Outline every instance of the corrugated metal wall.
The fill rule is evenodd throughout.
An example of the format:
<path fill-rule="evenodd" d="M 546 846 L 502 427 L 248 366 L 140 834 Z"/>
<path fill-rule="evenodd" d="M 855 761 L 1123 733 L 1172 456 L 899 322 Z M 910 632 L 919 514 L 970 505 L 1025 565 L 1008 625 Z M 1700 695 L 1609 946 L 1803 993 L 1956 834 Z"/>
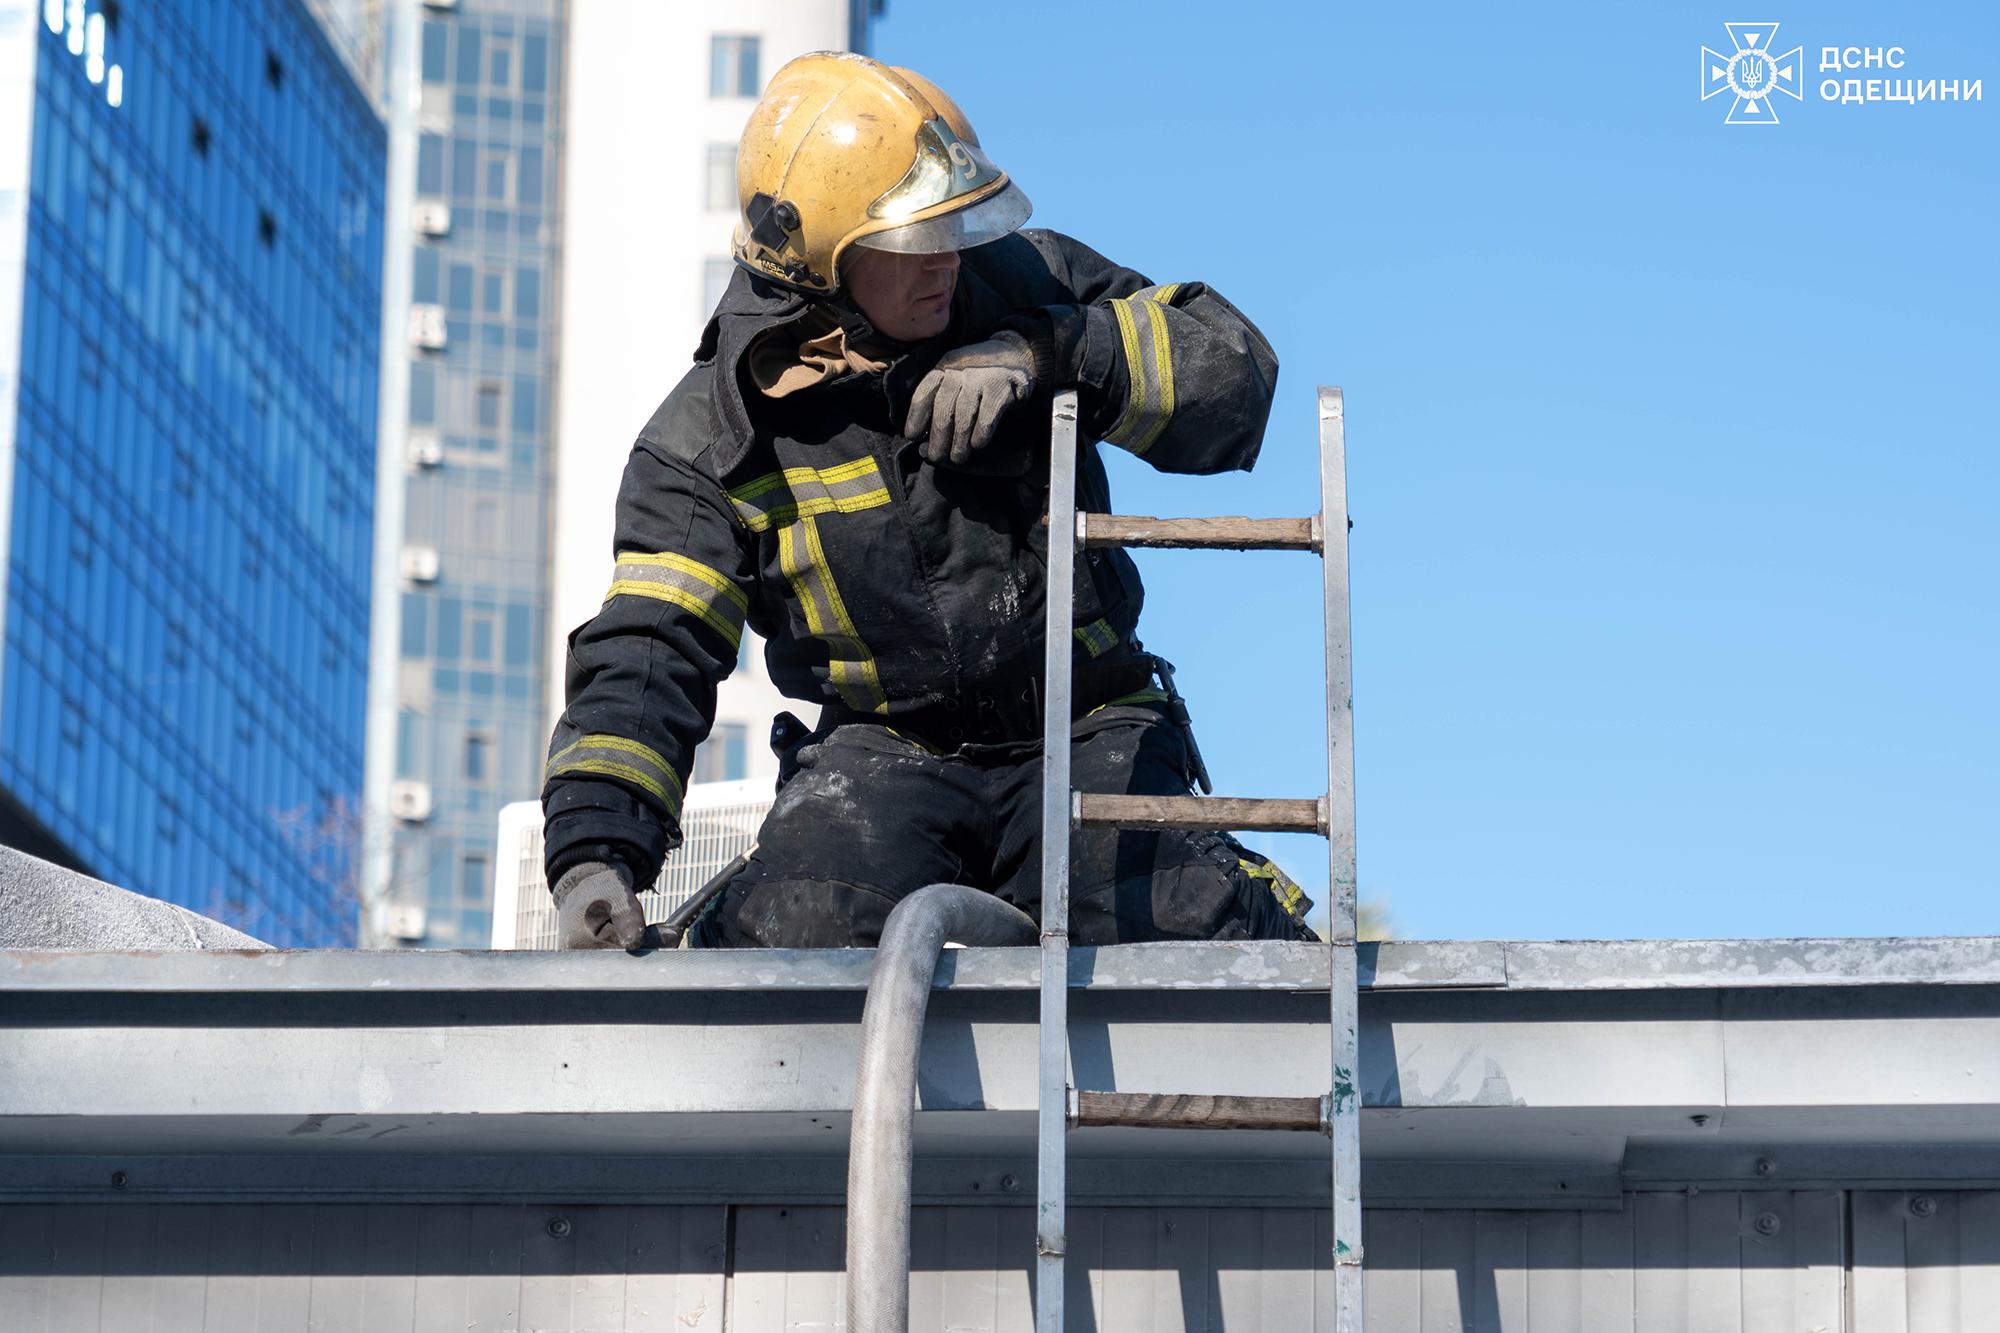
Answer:
<path fill-rule="evenodd" d="M 0 1205 L 0 1331 L 63 1333 L 328 1333 L 660 1330 L 760 1333 L 840 1328 L 841 1211 L 835 1208 L 380 1205 L 24 1205 Z M 1969 1333 L 2000 1327 L 2000 1192 L 1768 1192 L 1630 1195 L 1622 1212 L 1377 1210 L 1367 1216 L 1370 1333 L 1458 1331 L 1696 1333 Z M 1325 1219 L 1313 1210 L 1072 1209 L 1071 1329 L 1081 1333 L 1199 1330 L 1269 1333 L 1331 1328 Z M 922 1330 L 1031 1330 L 1032 1210 L 967 1206 L 917 1210 L 912 1328 Z"/>

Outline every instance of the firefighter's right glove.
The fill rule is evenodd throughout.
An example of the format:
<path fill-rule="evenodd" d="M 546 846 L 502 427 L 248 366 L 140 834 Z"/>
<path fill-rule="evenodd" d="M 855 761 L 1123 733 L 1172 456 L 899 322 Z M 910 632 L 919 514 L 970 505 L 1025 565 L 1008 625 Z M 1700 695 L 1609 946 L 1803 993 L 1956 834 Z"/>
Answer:
<path fill-rule="evenodd" d="M 557 943 L 560 949 L 613 948 L 631 950 L 641 947 L 645 932 L 643 910 L 624 867 L 585 861 L 565 871 L 552 891 L 558 915 Z"/>
<path fill-rule="evenodd" d="M 1035 350 L 1029 339 L 1021 333 L 1003 329 L 988 340 L 947 353 L 917 385 L 902 433 L 907 440 L 925 440 L 920 453 L 931 463 L 965 465 L 975 453 L 991 443 L 1004 412 L 1033 395 L 1037 383 Z"/>

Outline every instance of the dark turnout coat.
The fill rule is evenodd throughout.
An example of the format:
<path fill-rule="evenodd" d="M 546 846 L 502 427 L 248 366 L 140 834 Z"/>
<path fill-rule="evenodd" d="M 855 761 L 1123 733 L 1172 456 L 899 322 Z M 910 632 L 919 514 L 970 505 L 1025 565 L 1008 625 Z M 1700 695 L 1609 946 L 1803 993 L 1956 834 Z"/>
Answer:
<path fill-rule="evenodd" d="M 543 796 L 549 881 L 579 861 L 617 856 L 648 884 L 678 837 L 679 805 L 694 751 L 712 724 L 717 683 L 733 669 L 745 625 L 767 640 L 767 668 L 782 692 L 849 715 L 920 726 L 933 741 L 1035 739 L 1041 730 L 1030 708 L 1042 664 L 1049 394 L 1059 386 L 1079 388 L 1081 438 L 1123 446 L 1165 472 L 1208 473 L 1253 466 L 1270 406 L 1278 365 L 1267 340 L 1222 297 L 1199 282 L 1158 285 L 1056 232 L 1028 230 L 964 253 L 950 325 L 937 339 L 904 348 L 881 374 L 851 373 L 780 399 L 748 386 L 742 363 L 751 344 L 807 314 L 808 300 L 739 271 L 708 325 L 694 364 L 639 434 L 623 478 L 615 520 L 616 571 L 601 611 L 569 636 L 566 708 L 553 734 Z M 1012 410 L 994 442 L 964 469 L 930 465 L 899 432 L 914 386 L 945 352 L 1006 328 L 1027 334 L 1037 350 L 1039 397 Z M 1122 550 L 1079 557 L 1075 587 L 1076 661 L 1085 673 L 1130 655 L 1144 594 L 1136 568 Z M 1108 481 L 1094 442 L 1080 454 L 1079 507 L 1109 510 Z"/>

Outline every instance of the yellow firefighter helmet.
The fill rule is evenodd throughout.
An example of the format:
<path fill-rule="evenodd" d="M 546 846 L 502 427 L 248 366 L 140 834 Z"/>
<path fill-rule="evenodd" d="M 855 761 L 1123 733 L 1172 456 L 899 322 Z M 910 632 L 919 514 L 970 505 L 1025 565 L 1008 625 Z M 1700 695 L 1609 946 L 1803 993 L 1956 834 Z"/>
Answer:
<path fill-rule="evenodd" d="M 831 293 L 840 287 L 839 263 L 850 244 L 905 253 L 935 253 L 972 247 L 1005 236 L 1026 221 L 1032 208 L 1025 196 L 983 152 L 973 128 L 957 105 L 928 79 L 851 52 L 815 52 L 796 58 L 777 71 L 752 113 L 741 138 L 738 161 L 739 217 L 733 244 L 737 261 L 762 277 L 808 293 Z"/>

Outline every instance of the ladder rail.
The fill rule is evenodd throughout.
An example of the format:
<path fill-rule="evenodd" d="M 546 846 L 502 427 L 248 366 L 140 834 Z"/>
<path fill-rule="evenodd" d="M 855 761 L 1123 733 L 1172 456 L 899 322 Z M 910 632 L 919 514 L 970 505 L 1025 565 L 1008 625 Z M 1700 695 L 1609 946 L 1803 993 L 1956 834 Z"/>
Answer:
<path fill-rule="evenodd" d="M 1036 1247 L 1036 1333 L 1063 1333 L 1066 1229 L 1066 1141 L 1068 1130 L 1068 1045 L 1067 1020 L 1072 656 L 1078 394 L 1070 388 L 1057 393 L 1052 409 L 1045 640 L 1041 877 L 1042 886 Z"/>
<path fill-rule="evenodd" d="M 1321 386 L 1318 392 L 1318 425 L 1320 458 L 1326 733 L 1328 764 L 1326 815 L 1329 862 L 1329 993 L 1333 1079 L 1329 1105 L 1331 1151 L 1336 1333 L 1362 1333 L 1363 1259 L 1360 1184 L 1359 1091 L 1355 1075 L 1358 1064 L 1358 1002 L 1356 860 L 1348 538 L 1343 395 L 1339 387 Z"/>

